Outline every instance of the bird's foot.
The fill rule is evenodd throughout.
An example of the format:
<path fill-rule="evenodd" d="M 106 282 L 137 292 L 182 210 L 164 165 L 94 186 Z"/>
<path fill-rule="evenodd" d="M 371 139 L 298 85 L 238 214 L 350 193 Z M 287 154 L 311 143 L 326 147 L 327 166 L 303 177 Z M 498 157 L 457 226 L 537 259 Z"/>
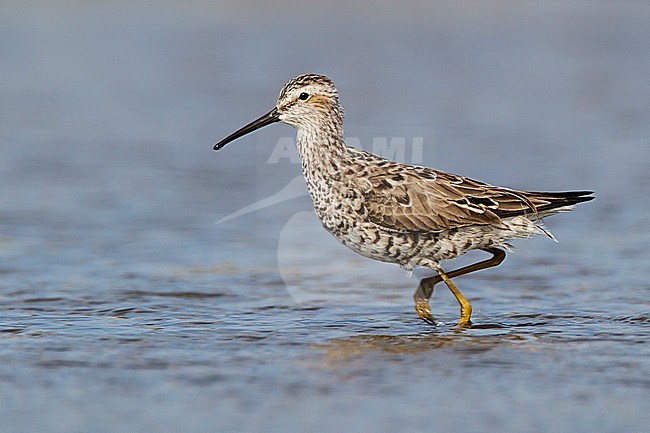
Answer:
<path fill-rule="evenodd" d="M 472 324 L 471 319 L 470 321 L 472 310 L 472 308 L 470 304 L 466 300 L 467 304 L 461 304 L 460 317 L 458 324 L 459 327 L 466 328 L 470 328 Z"/>
<path fill-rule="evenodd" d="M 432 315 L 429 304 L 428 300 L 424 299 L 419 299 L 415 298 L 415 308 L 418 315 L 422 320 L 431 325 L 437 325 L 437 323 Z"/>

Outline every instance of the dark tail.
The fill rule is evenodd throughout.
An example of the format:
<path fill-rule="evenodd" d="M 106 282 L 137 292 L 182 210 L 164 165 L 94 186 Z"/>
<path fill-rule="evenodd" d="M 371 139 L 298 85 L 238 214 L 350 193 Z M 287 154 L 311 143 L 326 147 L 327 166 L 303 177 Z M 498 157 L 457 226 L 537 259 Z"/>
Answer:
<path fill-rule="evenodd" d="M 545 201 L 549 201 L 549 204 L 538 207 L 538 211 L 546 211 L 562 207 L 575 205 L 579 203 L 590 201 L 594 199 L 594 191 L 570 191 L 568 192 L 532 192 L 531 194 L 536 198 L 540 198 Z"/>
<path fill-rule="evenodd" d="M 541 217 L 555 213 L 553 210 L 570 207 L 580 203 L 594 200 L 593 191 L 546 192 L 535 192 L 530 191 L 520 193 L 525 197 L 527 204 L 526 209 L 512 210 L 497 213 L 501 218 L 533 213 Z"/>

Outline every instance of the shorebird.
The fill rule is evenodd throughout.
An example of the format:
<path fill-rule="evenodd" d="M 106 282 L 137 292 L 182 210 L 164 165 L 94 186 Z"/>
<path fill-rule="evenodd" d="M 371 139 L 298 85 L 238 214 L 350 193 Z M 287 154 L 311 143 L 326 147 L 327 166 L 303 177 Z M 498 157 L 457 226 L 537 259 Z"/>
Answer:
<path fill-rule="evenodd" d="M 543 217 L 572 209 L 576 204 L 594 199 L 592 191 L 548 192 L 522 191 L 493 185 L 431 168 L 394 162 L 357 148 L 346 145 L 343 139 L 343 117 L 336 87 L 327 76 L 315 74 L 305 74 L 289 80 L 282 89 L 273 109 L 215 144 L 213 150 L 218 150 L 234 140 L 272 123 L 281 122 L 294 126 L 297 132 L 296 143 L 306 184 L 317 215 L 325 229 L 344 245 L 367 258 L 397 264 L 409 272 L 418 267 L 433 269 L 437 274 L 421 280 L 414 296 L 416 313 L 426 322 L 436 324 L 428 302 L 436 284 L 443 281 L 451 291 L 460 305 L 459 327 L 470 327 L 472 306 L 454 284 L 452 278 L 499 265 L 510 248 L 509 240 L 543 234 L 554 239 L 542 222 Z M 476 249 L 489 253 L 491 258 L 448 272 L 442 271 L 441 261 L 454 258 Z"/>

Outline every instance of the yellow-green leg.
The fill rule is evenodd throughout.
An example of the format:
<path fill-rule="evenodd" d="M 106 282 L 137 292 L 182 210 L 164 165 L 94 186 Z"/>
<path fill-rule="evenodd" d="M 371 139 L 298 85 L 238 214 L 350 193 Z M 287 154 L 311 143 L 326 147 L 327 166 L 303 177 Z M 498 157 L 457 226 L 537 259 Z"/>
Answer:
<path fill-rule="evenodd" d="M 441 281 L 439 276 L 437 275 L 433 277 L 426 278 L 422 280 L 413 296 L 414 298 L 416 311 L 419 317 L 426 322 L 432 325 L 436 324 L 435 320 L 432 315 L 430 307 L 429 300 L 433 292 L 434 287 L 437 282 Z"/>
<path fill-rule="evenodd" d="M 461 318 L 459 322 L 459 326 L 469 326 L 472 308 L 468 301 L 451 281 L 452 278 L 483 269 L 499 265 L 505 258 L 505 251 L 495 248 L 487 248 L 483 250 L 490 253 L 494 256 L 486 260 L 451 271 L 445 274 L 441 269 L 437 269 L 439 275 L 436 275 L 422 279 L 414 295 L 415 305 L 416 312 L 421 319 L 430 324 L 436 324 L 430 309 L 429 300 L 433 293 L 436 284 L 442 281 L 446 283 L 458 301 L 461 307 Z"/>
<path fill-rule="evenodd" d="M 457 288 L 451 280 L 443 271 L 439 269 L 438 272 L 440 276 L 445 283 L 451 291 L 460 305 L 460 318 L 458 324 L 461 327 L 468 327 L 472 324 L 470 320 L 472 311 L 472 306 Z"/>

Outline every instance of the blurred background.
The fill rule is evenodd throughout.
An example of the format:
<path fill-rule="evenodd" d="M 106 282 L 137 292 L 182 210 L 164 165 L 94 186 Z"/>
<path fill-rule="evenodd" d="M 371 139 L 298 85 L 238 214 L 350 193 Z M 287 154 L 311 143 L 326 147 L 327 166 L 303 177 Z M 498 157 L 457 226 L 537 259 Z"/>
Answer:
<path fill-rule="evenodd" d="M 367 431 L 645 431 L 649 421 L 648 303 L 650 145 L 650 6 L 644 2 L 559 2 L 453 1 L 372 2 L 222 1 L 150 2 L 6 1 L 0 3 L 0 392 L 0 431 Z M 327 236 L 314 216 L 304 185 L 296 181 L 275 204 L 220 223 L 222 218 L 283 191 L 301 171 L 285 144 L 295 136 L 289 125 L 273 125 L 213 153 L 213 143 L 269 110 L 286 80 L 306 72 L 327 74 L 337 85 L 346 114 L 345 127 L 349 142 L 372 151 L 374 139 L 404 139 L 406 160 L 509 187 L 536 190 L 594 189 L 597 200 L 547 222 L 560 244 L 538 239 L 517 243 L 517 249 L 500 268 L 459 279 L 459 287 L 474 303 L 477 328 L 460 332 L 452 328 L 458 309 L 444 287 L 436 292 L 432 310 L 445 325 L 433 329 L 417 319 L 410 300 L 418 279 L 407 279 L 397 267 L 359 259 Z M 422 142 L 421 156 L 411 153 L 415 141 Z"/>

